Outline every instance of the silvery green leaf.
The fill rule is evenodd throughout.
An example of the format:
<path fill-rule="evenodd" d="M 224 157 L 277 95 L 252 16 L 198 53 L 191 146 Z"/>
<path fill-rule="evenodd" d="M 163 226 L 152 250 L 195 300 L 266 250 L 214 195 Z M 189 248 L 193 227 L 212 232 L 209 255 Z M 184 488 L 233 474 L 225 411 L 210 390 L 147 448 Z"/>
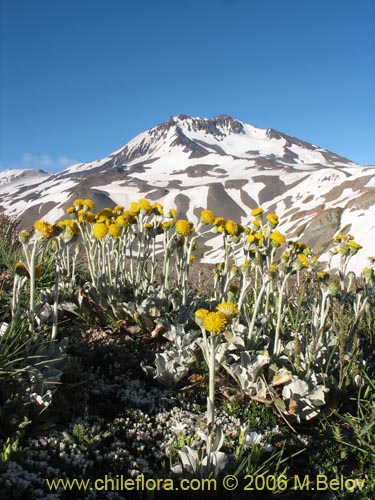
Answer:
<path fill-rule="evenodd" d="M 215 478 L 220 472 L 224 470 L 227 465 L 229 461 L 228 456 L 224 452 L 216 451 L 209 454 L 202 460 L 201 469 L 201 477 L 209 477 L 213 474 Z"/>
<path fill-rule="evenodd" d="M 198 469 L 199 461 L 199 455 L 197 450 L 195 450 L 188 446 L 184 446 L 178 453 L 182 462 L 182 466 L 183 470 L 185 470 L 190 473 L 196 473 Z"/>
<path fill-rule="evenodd" d="M 296 399 L 296 398 L 300 399 L 304 397 L 308 393 L 309 389 L 308 383 L 304 381 L 297 378 L 294 378 L 291 382 L 283 387 L 282 395 L 284 399 Z"/>
<path fill-rule="evenodd" d="M 213 439 L 211 447 L 211 452 L 216 452 L 220 450 L 224 443 L 225 437 L 224 433 L 221 426 L 218 426 L 214 432 L 213 435 Z"/>

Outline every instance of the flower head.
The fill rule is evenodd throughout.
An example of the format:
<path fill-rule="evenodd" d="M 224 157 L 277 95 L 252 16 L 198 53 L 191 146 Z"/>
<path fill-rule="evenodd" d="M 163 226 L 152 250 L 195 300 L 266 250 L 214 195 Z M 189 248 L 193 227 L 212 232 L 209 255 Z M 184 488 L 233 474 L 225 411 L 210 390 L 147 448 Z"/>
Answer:
<path fill-rule="evenodd" d="M 325 271 L 318 271 L 317 273 L 317 277 L 319 281 L 324 282 L 328 280 L 329 278 L 329 273 Z"/>
<path fill-rule="evenodd" d="M 257 217 L 261 217 L 264 211 L 264 209 L 260 207 L 256 207 L 258 208 L 253 209 L 250 214 L 252 215 L 250 216 Z"/>
<path fill-rule="evenodd" d="M 232 321 L 231 316 L 228 315 L 220 311 L 210 312 L 205 316 L 203 324 L 205 329 L 213 334 L 218 334 L 224 332 L 226 328 Z"/>
<path fill-rule="evenodd" d="M 353 255 L 357 253 L 361 248 L 362 250 L 362 246 L 353 240 L 350 240 L 349 243 L 350 251 L 351 255 Z"/>
<path fill-rule="evenodd" d="M 122 206 L 116 205 L 113 209 L 113 213 L 116 215 L 121 215 L 123 213 L 124 209 L 124 207 Z"/>
<path fill-rule="evenodd" d="M 166 232 L 174 225 L 174 221 L 172 220 L 168 220 L 170 221 L 163 221 L 161 225 L 163 231 Z"/>
<path fill-rule="evenodd" d="M 152 211 L 153 209 L 153 208 L 150 202 L 146 198 L 142 198 L 138 200 L 138 204 L 143 211 L 144 213 L 148 213 Z"/>
<path fill-rule="evenodd" d="M 195 321 L 198 325 L 203 326 L 204 320 L 204 319 L 209 313 L 210 312 L 206 309 L 201 308 L 196 311 L 195 312 Z"/>
<path fill-rule="evenodd" d="M 286 239 L 285 235 L 284 235 L 277 230 L 274 230 L 270 235 L 270 239 L 272 243 L 273 246 L 276 247 L 276 248 L 285 243 Z"/>
<path fill-rule="evenodd" d="M 54 236 L 54 227 L 50 224 L 48 222 L 41 220 L 39 220 L 34 223 L 34 227 L 38 233 L 42 236 L 46 238 L 50 238 Z"/>
<path fill-rule="evenodd" d="M 82 199 L 83 210 L 93 210 L 95 205 L 93 201 L 90 199 L 84 199 L 83 201 Z"/>
<path fill-rule="evenodd" d="M 194 227 L 193 223 L 187 220 L 181 219 L 176 222 L 176 227 L 175 225 L 176 231 L 177 233 L 183 236 L 188 236 L 192 233 L 194 232 Z"/>
<path fill-rule="evenodd" d="M 154 214 L 157 215 L 163 215 L 163 205 L 157 202 L 157 203 L 152 204 L 152 209 Z"/>
<path fill-rule="evenodd" d="M 130 207 L 130 212 L 134 215 L 138 215 L 141 210 L 141 207 L 139 203 L 135 202 L 131 202 Z"/>
<path fill-rule="evenodd" d="M 278 216 L 274 213 L 271 213 L 266 216 L 266 217 L 271 227 L 273 228 L 277 226 L 279 222 L 279 220 Z"/>
<path fill-rule="evenodd" d="M 362 270 L 362 274 L 367 282 L 371 280 L 374 276 L 374 272 L 373 268 L 369 267 L 367 267 Z"/>
<path fill-rule="evenodd" d="M 66 241 L 70 241 L 74 238 L 73 237 L 78 235 L 79 231 L 79 229 L 77 224 L 74 220 L 68 219 L 64 219 L 66 220 L 60 221 L 55 225 L 58 227 L 63 231 L 63 239 Z"/>
<path fill-rule="evenodd" d="M 208 210 L 203 210 L 201 213 L 200 219 L 203 224 L 213 224 L 215 221 L 215 215 L 212 211 L 207 209 Z"/>
<path fill-rule="evenodd" d="M 117 238 L 121 236 L 122 228 L 122 227 L 117 224 L 113 223 L 108 226 L 108 232 L 113 238 Z"/>
<path fill-rule="evenodd" d="M 177 217 L 177 213 L 176 209 L 172 208 L 169 211 L 168 216 L 173 219 L 176 219 Z"/>
<path fill-rule="evenodd" d="M 298 269 L 307 268 L 311 267 L 310 266 L 310 262 L 307 256 L 301 253 L 297 255 L 297 265 Z"/>
<path fill-rule="evenodd" d="M 126 211 L 124 212 L 116 218 L 116 222 L 119 226 L 124 227 L 129 226 L 133 220 L 134 216 L 133 215 L 130 211 Z"/>
<path fill-rule="evenodd" d="M 337 243 L 338 242 L 347 241 L 348 239 L 348 235 L 342 232 L 339 232 L 338 234 L 334 236 L 333 241 L 333 242 Z"/>
<path fill-rule="evenodd" d="M 237 306 L 234 303 L 230 302 L 222 302 L 215 308 L 219 311 L 222 312 L 231 317 L 235 316 L 235 315 L 239 314 L 239 310 Z"/>
<path fill-rule="evenodd" d="M 82 207 L 83 205 L 83 200 L 81 199 L 75 199 L 73 202 L 73 204 L 74 208 L 78 209 Z"/>
<path fill-rule="evenodd" d="M 270 264 L 270 265 L 267 270 L 267 273 L 271 276 L 273 277 L 277 275 L 279 271 L 278 266 L 274 264 Z"/>
<path fill-rule="evenodd" d="M 232 220 L 227 220 L 224 225 L 224 229 L 226 233 L 233 236 L 237 236 L 239 234 L 240 230 L 240 228 L 238 224 Z"/>
<path fill-rule="evenodd" d="M 107 225 L 103 222 L 98 222 L 93 225 L 93 234 L 96 239 L 101 239 L 105 237 L 108 231 L 108 229 Z"/>

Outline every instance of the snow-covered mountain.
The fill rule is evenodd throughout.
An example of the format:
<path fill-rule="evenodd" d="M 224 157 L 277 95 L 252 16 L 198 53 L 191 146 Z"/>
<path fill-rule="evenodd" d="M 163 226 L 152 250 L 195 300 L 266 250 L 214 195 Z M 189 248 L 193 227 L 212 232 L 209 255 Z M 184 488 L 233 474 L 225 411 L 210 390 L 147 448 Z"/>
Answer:
<path fill-rule="evenodd" d="M 8 215 L 21 216 L 23 227 L 30 226 L 35 219 L 44 218 L 52 222 L 64 216 L 65 210 L 75 198 L 93 198 L 98 209 L 115 204 L 126 205 L 142 196 L 160 202 L 166 207 L 176 206 L 180 216 L 196 220 L 202 208 L 209 208 L 218 215 L 244 222 L 249 219 L 249 210 L 259 205 L 278 214 L 281 221 L 280 229 L 290 237 L 300 238 L 319 252 L 324 252 L 332 236 L 341 228 L 351 232 L 365 248 L 354 257 L 353 266 L 357 271 L 367 265 L 366 256 L 375 255 L 375 217 L 375 166 L 361 166 L 324 149 L 272 129 L 260 129 L 226 115 L 220 115 L 211 119 L 194 118 L 180 115 L 138 135 L 122 148 L 106 157 L 95 162 L 75 164 L 58 174 L 50 175 L 37 171 L 22 174 L 18 171 L 0 172 L 0 205 Z M 210 256 L 214 260 L 216 256 L 214 249 Z M 207 243 L 215 248 L 215 240 Z"/>

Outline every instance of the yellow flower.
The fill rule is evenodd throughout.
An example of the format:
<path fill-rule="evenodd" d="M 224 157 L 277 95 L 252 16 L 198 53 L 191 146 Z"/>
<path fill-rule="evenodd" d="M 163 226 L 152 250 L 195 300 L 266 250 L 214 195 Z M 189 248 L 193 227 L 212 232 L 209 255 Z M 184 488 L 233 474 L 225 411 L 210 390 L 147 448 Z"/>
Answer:
<path fill-rule="evenodd" d="M 79 209 L 77 214 L 78 216 L 78 221 L 79 223 L 86 222 L 87 220 L 87 214 L 93 212 L 89 212 L 83 209 Z"/>
<path fill-rule="evenodd" d="M 364 277 L 367 281 L 372 279 L 374 275 L 374 272 L 372 268 L 371 267 L 367 267 L 362 270 L 362 273 Z"/>
<path fill-rule="evenodd" d="M 136 202 L 131 202 L 130 207 L 130 212 L 134 215 L 138 215 L 141 209 L 141 206 Z"/>
<path fill-rule="evenodd" d="M 124 212 L 116 218 L 116 222 L 119 226 L 123 227 L 128 226 L 132 223 L 134 215 L 129 211 L 126 211 Z"/>
<path fill-rule="evenodd" d="M 193 223 L 187 220 L 181 219 L 176 222 L 176 232 L 181 235 L 184 236 L 188 236 L 192 233 L 194 232 L 194 228 Z"/>
<path fill-rule="evenodd" d="M 348 238 L 348 237 L 345 233 L 341 232 L 338 233 L 338 234 L 334 236 L 333 240 L 336 244 L 336 242 L 346 241 Z"/>
<path fill-rule="evenodd" d="M 345 243 L 344 243 L 340 245 L 339 251 L 343 256 L 348 255 L 350 252 L 350 248 L 349 244 Z"/>
<path fill-rule="evenodd" d="M 280 258 L 282 262 L 286 263 L 287 262 L 291 259 L 292 256 L 290 252 L 286 250 L 282 253 L 282 254 Z"/>
<path fill-rule="evenodd" d="M 317 277 L 319 281 L 324 281 L 328 279 L 329 277 L 329 273 L 325 271 L 320 271 L 318 272 L 317 273 Z"/>
<path fill-rule="evenodd" d="M 298 263 L 298 267 L 299 269 L 304 268 L 309 268 L 310 266 L 310 262 L 307 256 L 301 253 L 297 255 Z"/>
<path fill-rule="evenodd" d="M 249 234 L 248 234 L 246 238 L 247 242 L 251 244 L 255 242 L 255 235 L 251 233 Z"/>
<path fill-rule="evenodd" d="M 73 206 L 70 207 L 66 210 L 67 214 L 73 214 L 76 210 L 77 209 Z"/>
<path fill-rule="evenodd" d="M 196 256 L 194 255 L 190 255 L 190 263 L 192 263 L 196 260 Z"/>
<path fill-rule="evenodd" d="M 277 215 L 273 213 L 267 215 L 267 219 L 271 226 L 272 227 L 276 227 L 278 224 L 279 223 L 279 219 Z"/>
<path fill-rule="evenodd" d="M 207 209 L 208 210 L 203 210 L 201 213 L 200 219 L 203 224 L 213 224 L 215 221 L 215 215 L 212 211 Z"/>
<path fill-rule="evenodd" d="M 235 316 L 235 315 L 239 314 L 239 310 L 237 306 L 234 303 L 230 302 L 221 302 L 216 308 L 217 310 L 231 317 Z"/>
<path fill-rule="evenodd" d="M 230 271 L 230 275 L 233 277 L 235 277 L 238 273 L 238 267 L 236 266 L 232 266 Z"/>
<path fill-rule="evenodd" d="M 45 224 L 45 221 L 39 220 L 34 223 L 34 227 L 37 231 L 42 232 L 44 228 Z"/>
<path fill-rule="evenodd" d="M 123 213 L 124 209 L 124 207 L 122 206 L 117 205 L 113 208 L 113 212 L 115 215 L 119 215 Z"/>
<path fill-rule="evenodd" d="M 79 233 L 79 229 L 77 223 L 74 221 L 70 219 L 65 219 L 63 222 L 64 225 L 67 231 L 71 232 L 72 234 L 76 235 Z"/>
<path fill-rule="evenodd" d="M 258 207 L 254 209 L 250 212 L 251 216 L 256 217 L 260 217 L 263 213 L 264 212 L 263 208 L 259 207 Z"/>
<path fill-rule="evenodd" d="M 232 220 L 227 220 L 224 225 L 225 232 L 233 236 L 237 236 L 239 233 L 240 229 L 238 224 Z"/>
<path fill-rule="evenodd" d="M 123 228 L 116 224 L 110 224 L 108 227 L 108 232 L 113 238 L 117 238 L 121 235 L 122 229 Z"/>
<path fill-rule="evenodd" d="M 230 316 L 220 311 L 215 312 L 211 312 L 207 314 L 204 318 L 203 324 L 205 329 L 213 334 L 218 334 L 224 332 L 226 328 L 232 321 Z"/>
<path fill-rule="evenodd" d="M 172 208 L 169 211 L 168 216 L 174 219 L 176 219 L 177 215 L 177 213 L 176 209 Z"/>
<path fill-rule="evenodd" d="M 279 269 L 278 269 L 277 265 L 271 263 L 267 271 L 270 276 L 274 276 L 278 274 Z"/>
<path fill-rule="evenodd" d="M 154 214 L 159 215 L 163 215 L 163 206 L 159 203 L 155 203 L 153 204 L 152 205 L 152 209 L 154 213 Z"/>
<path fill-rule="evenodd" d="M 95 221 L 96 220 L 96 216 L 93 212 L 89 211 L 86 212 L 85 220 L 86 222 L 91 223 Z"/>
<path fill-rule="evenodd" d="M 138 200 L 138 204 L 144 212 L 150 212 L 154 209 L 153 208 L 150 202 L 145 198 L 142 198 Z"/>
<path fill-rule="evenodd" d="M 223 227 L 225 224 L 225 219 L 222 217 L 216 217 L 213 223 L 214 226 L 219 227 Z"/>
<path fill-rule="evenodd" d="M 174 224 L 174 221 L 172 220 L 168 221 L 166 221 L 162 222 L 162 230 L 165 232 L 169 230 Z"/>
<path fill-rule="evenodd" d="M 96 239 L 101 239 L 105 237 L 108 231 L 108 228 L 106 224 L 102 222 L 98 222 L 93 225 L 93 234 Z"/>
<path fill-rule="evenodd" d="M 203 309 L 198 309 L 195 313 L 195 321 L 199 326 L 203 326 L 204 320 L 204 319 L 209 313 L 210 312 L 206 309 L 205 309 L 201 308 Z"/>
<path fill-rule="evenodd" d="M 80 200 L 82 201 L 83 209 L 86 210 L 93 210 L 95 205 L 93 201 L 90 199 L 83 199 L 85 200 Z"/>
<path fill-rule="evenodd" d="M 362 246 L 353 240 L 351 240 L 349 241 L 350 253 L 353 255 L 357 253 L 361 248 L 362 250 Z"/>
<path fill-rule="evenodd" d="M 95 221 L 99 223 L 104 223 L 108 225 L 109 223 L 109 219 L 105 215 L 101 215 L 100 213 L 95 216 Z"/>
<path fill-rule="evenodd" d="M 105 208 L 103 208 L 97 215 L 97 219 L 100 219 L 100 217 L 109 218 L 113 216 L 113 210 L 107 207 Z"/>
<path fill-rule="evenodd" d="M 60 229 L 62 232 L 62 239 L 66 242 L 71 242 L 75 236 L 77 236 L 79 232 L 79 230 L 78 226 L 76 222 L 70 219 L 66 219 L 62 221 L 59 221 L 56 225 L 56 227 Z"/>
<path fill-rule="evenodd" d="M 262 233 L 258 232 L 256 232 L 254 236 L 255 236 L 255 241 L 258 246 L 263 244 L 264 237 Z"/>
<path fill-rule="evenodd" d="M 272 242 L 273 246 L 277 247 L 276 248 L 285 243 L 286 239 L 286 237 L 281 233 L 277 230 L 274 230 L 270 235 L 270 239 Z"/>
<path fill-rule="evenodd" d="M 252 227 L 250 228 L 254 231 L 258 231 L 260 229 L 261 225 L 260 221 L 256 219 L 255 218 L 252 222 Z"/>
<path fill-rule="evenodd" d="M 73 206 L 77 208 L 81 208 L 81 207 L 83 204 L 83 200 L 81 199 L 75 199 L 73 202 Z"/>
<path fill-rule="evenodd" d="M 48 222 L 41 220 L 39 220 L 34 223 L 34 227 L 40 234 L 46 238 L 50 238 L 54 236 L 54 227 L 50 224 Z"/>
<path fill-rule="evenodd" d="M 241 274 L 242 273 L 243 275 L 247 275 L 249 274 L 251 269 L 250 262 L 248 261 L 245 262 L 240 265 Z"/>

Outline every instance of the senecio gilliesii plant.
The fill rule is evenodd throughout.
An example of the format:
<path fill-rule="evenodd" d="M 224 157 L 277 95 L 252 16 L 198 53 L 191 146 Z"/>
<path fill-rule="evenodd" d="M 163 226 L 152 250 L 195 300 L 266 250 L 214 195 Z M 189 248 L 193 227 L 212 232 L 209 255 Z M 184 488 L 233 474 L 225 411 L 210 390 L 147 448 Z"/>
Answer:
<path fill-rule="evenodd" d="M 128 207 L 105 208 L 96 213 L 91 199 L 76 199 L 67 211 L 70 217 L 54 225 L 44 221 L 36 221 L 33 232 L 22 232 L 20 236 L 25 260 L 17 265 L 12 306 L 13 316 L 21 312 L 19 295 L 29 279 L 29 304 L 27 313 L 32 330 L 36 320 L 41 321 L 36 305 L 36 285 L 44 251 L 52 251 L 55 256 L 55 275 L 52 337 L 56 338 L 59 294 L 62 280 L 67 279 L 75 286 L 77 256 L 80 248 L 84 250 L 92 287 L 96 290 L 95 299 L 116 318 L 129 311 L 147 313 L 145 301 L 151 304 L 163 324 L 186 321 L 182 326 L 188 328 L 187 317 L 194 317 L 201 330 L 201 337 L 179 363 L 178 349 L 173 352 L 173 363 L 159 363 L 158 379 L 181 381 L 179 376 L 165 377 L 161 372 L 164 367 L 183 367 L 183 373 L 188 373 L 187 359 L 191 359 L 192 351 L 200 346 L 209 370 L 207 421 L 214 424 L 214 373 L 223 368 L 234 378 L 243 392 L 260 400 L 277 401 L 284 414 L 300 419 L 312 418 L 326 401 L 324 395 L 331 379 L 339 370 L 341 386 L 348 372 L 345 367 L 359 362 L 356 328 L 374 297 L 374 272 L 371 266 L 363 271 L 364 286 L 354 291 L 355 275 L 347 272 L 349 259 L 362 248 L 351 235 L 341 232 L 335 236 L 332 256 L 340 255 L 338 270 L 324 270 L 312 250 L 301 241 L 289 241 L 279 229 L 279 217 L 274 213 L 265 213 L 262 207 L 254 207 L 246 224 L 216 216 L 210 209 L 202 210 L 196 224 L 186 218 L 179 218 L 176 209 L 165 210 L 161 204 L 142 198 Z M 189 276 L 199 238 L 209 234 L 222 239 L 222 261 L 215 266 L 212 295 L 206 301 L 207 309 L 199 309 L 194 313 L 196 301 L 189 287 Z M 354 323 L 348 331 L 340 319 L 344 310 L 353 310 Z M 190 313 L 181 316 L 181 310 Z M 219 309 L 210 312 L 218 304 Z"/>

